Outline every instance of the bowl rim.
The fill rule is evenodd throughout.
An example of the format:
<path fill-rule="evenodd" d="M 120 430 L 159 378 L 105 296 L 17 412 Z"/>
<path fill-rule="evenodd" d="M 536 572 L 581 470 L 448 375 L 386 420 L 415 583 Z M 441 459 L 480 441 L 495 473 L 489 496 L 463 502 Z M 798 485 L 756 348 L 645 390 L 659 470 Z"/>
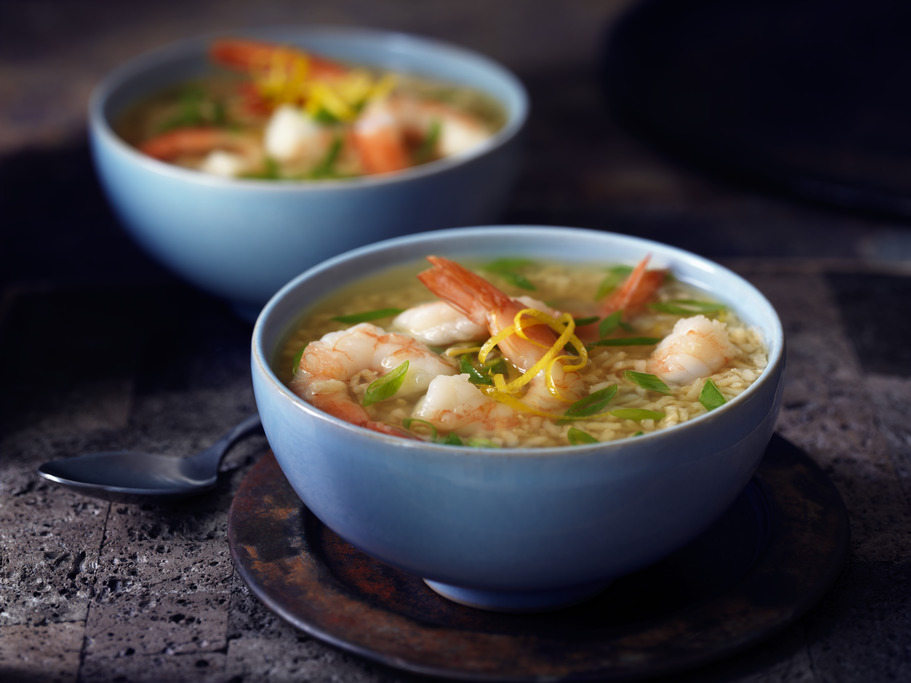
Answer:
<path fill-rule="evenodd" d="M 140 52 L 108 72 L 92 89 L 88 103 L 88 129 L 103 142 L 146 170 L 188 182 L 248 191 L 297 192 L 339 191 L 395 185 L 426 177 L 442 174 L 494 153 L 516 139 L 525 129 L 530 113 L 530 99 L 527 89 L 517 75 L 505 66 L 480 52 L 442 40 L 401 31 L 352 26 L 319 25 L 307 26 L 275 26 L 255 27 L 193 35 Z M 119 90 L 140 79 L 148 71 L 182 59 L 202 55 L 213 39 L 228 37 L 268 40 L 276 35 L 287 36 L 287 41 L 302 44 L 309 40 L 330 38 L 346 41 L 361 39 L 373 42 L 392 53 L 405 49 L 437 53 L 449 60 L 465 60 L 494 75 L 505 84 L 516 107 L 504 124 L 490 139 L 466 153 L 415 166 L 396 173 L 359 176 L 353 178 L 321 180 L 317 182 L 225 178 L 177 166 L 148 157 L 131 146 L 116 133 L 106 113 L 108 102 Z M 487 93 L 500 101 L 504 100 L 500 93 Z"/>
<path fill-rule="evenodd" d="M 771 302 L 750 282 L 725 266 L 688 250 L 641 237 L 587 228 L 540 225 L 514 225 L 478 226 L 433 230 L 380 241 L 344 252 L 310 268 L 294 278 L 276 292 L 261 310 L 254 325 L 251 341 L 251 355 L 254 373 L 259 371 L 266 380 L 270 390 L 308 415 L 364 438 L 382 440 L 406 449 L 416 448 L 445 457 L 445 454 L 502 457 L 593 456 L 603 457 L 610 452 L 624 452 L 633 444 L 656 444 L 662 440 L 674 439 L 676 434 L 702 428 L 711 421 L 722 419 L 736 406 L 749 400 L 767 383 L 777 381 L 781 386 L 786 358 L 786 339 L 780 317 Z M 276 349 L 266 349 L 264 335 L 272 317 L 281 315 L 278 309 L 304 283 L 343 266 L 348 262 L 384 252 L 392 253 L 400 247 L 425 244 L 429 247 L 438 240 L 459 237 L 468 239 L 504 235 L 507 231 L 521 231 L 523 235 L 552 233 L 557 230 L 561 235 L 597 236 L 642 248 L 643 257 L 650 249 L 662 251 L 662 255 L 706 267 L 737 282 L 764 311 L 770 329 L 765 331 L 769 354 L 767 364 L 753 384 L 720 407 L 673 426 L 638 436 L 592 444 L 543 447 L 516 447 L 488 449 L 468 446 L 457 446 L 405 439 L 372 431 L 349 423 L 316 408 L 295 394 L 277 376 L 271 366 L 271 359 Z M 296 308 L 298 312 L 282 321 L 282 332 L 276 335 L 276 343 L 286 336 L 304 308 L 302 304 Z M 397 260 L 385 264 L 389 269 L 403 264 Z M 374 275 L 383 269 L 371 269 L 369 274 Z M 348 283 L 355 281 L 357 277 L 346 278 Z"/>

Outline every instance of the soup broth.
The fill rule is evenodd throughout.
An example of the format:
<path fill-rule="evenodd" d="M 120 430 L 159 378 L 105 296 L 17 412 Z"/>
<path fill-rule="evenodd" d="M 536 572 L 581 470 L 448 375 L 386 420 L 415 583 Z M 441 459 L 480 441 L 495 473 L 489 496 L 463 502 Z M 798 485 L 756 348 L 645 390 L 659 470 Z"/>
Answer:
<path fill-rule="evenodd" d="M 182 167 L 223 176 L 265 180 L 328 180 L 392 172 L 469 152 L 494 135 L 505 123 L 505 111 L 494 97 L 475 89 L 403 73 L 382 72 L 367 66 L 337 63 L 285 46 L 226 40 L 212 46 L 213 70 L 209 75 L 165 89 L 129 108 L 114 126 L 124 140 L 150 156 Z"/>
<path fill-rule="evenodd" d="M 554 341 L 556 361 L 526 370 L 537 377 L 516 388 L 524 375 L 514 364 L 507 346 L 516 334 L 498 337 L 488 329 L 470 339 L 418 342 L 427 330 L 407 326 L 398 312 L 440 300 L 414 275 L 424 267 L 424 263 L 366 280 L 333 295 L 303 316 L 281 347 L 274 366 L 281 379 L 306 400 L 312 400 L 314 385 L 326 379 L 338 380 L 339 400 L 357 405 L 374 429 L 378 423 L 413 438 L 490 447 L 552 447 L 628 438 L 684 423 L 736 397 L 758 378 L 767 364 L 767 350 L 758 331 L 745 325 L 729 307 L 720 304 L 705 293 L 665 273 L 645 304 L 606 314 L 605 301 L 630 281 L 630 267 L 515 261 L 500 261 L 493 264 L 474 263 L 470 269 L 510 297 L 531 296 L 519 308 L 542 313 L 524 313 L 529 338 L 544 332 L 556 339 L 569 330 L 570 342 Z M 332 359 L 347 354 L 346 334 L 353 345 L 421 345 L 451 367 L 438 397 L 427 391 L 396 391 L 378 401 L 365 400 L 372 388 L 392 374 L 406 356 L 382 365 L 374 358 L 353 368 L 329 370 L 315 380 L 308 359 L 321 349 Z M 723 363 L 702 347 L 701 331 L 723 336 Z M 544 353 L 543 347 L 536 343 L 519 343 L 529 355 Z M 355 341 L 355 326 L 369 325 L 371 334 Z M 426 410 L 426 403 L 444 401 L 442 410 Z M 693 356 L 710 369 L 691 369 Z M 685 330 L 690 326 L 696 330 L 696 347 Z M 337 343 L 316 342 L 334 332 Z M 674 364 L 681 352 L 686 371 Z M 395 342 L 382 336 L 393 332 Z M 674 363 L 662 362 L 670 353 Z M 490 378 L 500 373 L 499 384 Z M 376 315 L 366 323 L 356 321 Z"/>

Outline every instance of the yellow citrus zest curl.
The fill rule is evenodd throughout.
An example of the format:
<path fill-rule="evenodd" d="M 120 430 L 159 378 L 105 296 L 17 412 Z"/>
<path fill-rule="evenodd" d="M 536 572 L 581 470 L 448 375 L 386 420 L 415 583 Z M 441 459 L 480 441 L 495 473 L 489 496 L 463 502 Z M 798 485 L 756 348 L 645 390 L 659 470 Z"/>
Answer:
<path fill-rule="evenodd" d="M 306 53 L 291 49 L 276 49 L 264 68 L 256 71 L 255 84 L 258 91 L 265 100 L 276 106 L 283 104 L 302 105 L 305 111 L 314 117 L 326 112 L 339 121 L 350 121 L 355 119 L 362 108 L 369 100 L 386 96 L 395 87 L 395 80 L 391 73 L 376 77 L 363 69 L 353 69 L 340 76 L 330 79 L 320 79 L 310 78 L 311 72 L 310 60 Z"/>
<path fill-rule="evenodd" d="M 586 347 L 574 333 L 575 323 L 571 314 L 563 313 L 557 318 L 538 310 L 527 308 L 519 311 L 515 316 L 512 324 L 491 337 L 481 347 L 478 353 L 478 359 L 483 364 L 492 350 L 501 342 L 514 334 L 527 341 L 547 349 L 534 365 L 514 380 L 508 382 L 505 376 L 499 373 L 492 375 L 494 385 L 492 390 L 488 388 L 485 393 L 501 402 L 508 403 L 519 409 L 550 417 L 554 417 L 531 408 L 515 398 L 516 394 L 537 375 L 543 371 L 545 375 L 546 385 L 550 393 L 564 402 L 571 403 L 572 399 L 565 397 L 560 391 L 554 376 L 554 364 L 563 362 L 562 371 L 570 372 L 582 369 L 588 363 L 588 355 Z M 528 337 L 525 330 L 538 325 L 546 325 L 558 335 L 554 342 L 548 346 Z M 566 362 L 574 360 L 572 356 L 560 352 L 567 346 L 573 347 L 578 355 L 576 363 Z"/>

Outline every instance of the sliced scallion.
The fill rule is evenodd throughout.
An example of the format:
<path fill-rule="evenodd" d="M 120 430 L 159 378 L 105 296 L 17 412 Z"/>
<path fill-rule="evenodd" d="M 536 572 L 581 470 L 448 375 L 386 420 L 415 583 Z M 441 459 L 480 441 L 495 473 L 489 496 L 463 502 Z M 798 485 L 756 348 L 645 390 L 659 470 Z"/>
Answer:
<path fill-rule="evenodd" d="M 610 411 L 610 414 L 619 418 L 637 421 L 648 419 L 659 420 L 665 416 L 663 412 L 644 409 L 628 408 L 620 408 Z"/>
<path fill-rule="evenodd" d="M 401 387 L 404 381 L 410 362 L 406 360 L 388 373 L 378 378 L 371 383 L 366 390 L 363 402 L 364 407 L 387 399 L 395 395 Z"/>
<path fill-rule="evenodd" d="M 701 313 L 718 313 L 727 309 L 726 305 L 716 302 L 688 299 L 679 299 L 665 302 L 656 302 L 649 304 L 649 309 L 656 311 L 676 315 L 689 316 Z"/>
<path fill-rule="evenodd" d="M 598 330 L 599 337 L 602 338 L 606 337 L 617 329 L 621 322 L 623 311 L 616 311 L 607 316 L 599 323 Z"/>
<path fill-rule="evenodd" d="M 599 285 L 595 295 L 595 299 L 599 300 L 615 289 L 627 278 L 632 271 L 632 268 L 628 266 L 615 266 L 608 269 L 605 277 Z"/>
<path fill-rule="evenodd" d="M 608 346 L 612 347 L 621 346 L 643 346 L 656 345 L 662 339 L 653 337 L 623 337 L 619 338 L 614 338 L 600 339 L 590 344 L 590 346 Z"/>
<path fill-rule="evenodd" d="M 666 384 L 654 374 L 625 370 L 624 377 L 633 383 L 647 390 L 669 395 L 673 393 Z"/>
<path fill-rule="evenodd" d="M 598 439 L 586 432 L 576 427 L 570 427 L 567 433 L 568 442 L 572 445 L 582 445 L 595 443 L 599 443 Z"/>
<path fill-rule="evenodd" d="M 398 315 L 404 309 L 394 308 L 384 308 L 352 314 L 332 317 L 332 320 L 348 324 L 353 324 L 375 320 Z"/>
<path fill-rule="evenodd" d="M 699 396 L 700 403 L 709 411 L 719 407 L 727 402 L 724 396 L 710 377 L 704 384 Z"/>
<path fill-rule="evenodd" d="M 603 412 L 604 408 L 607 404 L 616 394 L 618 390 L 617 385 L 610 385 L 599 390 L 573 403 L 565 412 L 561 420 L 573 420 L 591 416 Z"/>

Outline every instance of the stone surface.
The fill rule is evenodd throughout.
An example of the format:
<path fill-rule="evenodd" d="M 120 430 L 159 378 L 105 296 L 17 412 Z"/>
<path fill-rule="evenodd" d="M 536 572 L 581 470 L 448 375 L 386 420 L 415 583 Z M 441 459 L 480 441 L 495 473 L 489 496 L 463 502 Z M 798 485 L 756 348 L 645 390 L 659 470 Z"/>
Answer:
<path fill-rule="evenodd" d="M 852 530 L 848 563 L 834 588 L 810 613 L 757 647 L 676 678 L 686 683 L 725 681 L 760 683 L 860 682 L 911 679 L 911 445 L 907 297 L 911 290 L 911 231 L 902 219 L 837 210 L 773 195 L 700 173 L 631 134 L 613 120 L 595 68 L 605 32 L 632 2 L 576 0 L 560 3 L 464 0 L 458 3 L 348 0 L 324 3 L 277 0 L 252 4 L 243 0 L 34 2 L 0 2 L 0 386 L 0 681 L 345 681 L 383 683 L 414 678 L 373 664 L 290 627 L 252 595 L 234 569 L 226 538 L 229 505 L 245 474 L 269 445 L 261 435 L 250 436 L 229 453 L 216 491 L 177 506 L 125 505 L 82 497 L 36 477 L 35 468 L 46 460 L 88 451 L 128 448 L 185 454 L 205 446 L 255 410 L 249 371 L 249 328 L 222 303 L 190 289 L 152 261 L 122 233 L 94 178 L 84 130 L 88 93 L 105 72 L 138 52 L 189 34 L 279 23 L 357 24 L 412 31 L 476 48 L 516 70 L 533 96 L 526 166 L 502 222 L 573 225 L 624 232 L 668 242 L 720 260 L 753 281 L 781 313 L 788 339 L 788 371 L 778 431 L 820 463 L 846 503 Z"/>

